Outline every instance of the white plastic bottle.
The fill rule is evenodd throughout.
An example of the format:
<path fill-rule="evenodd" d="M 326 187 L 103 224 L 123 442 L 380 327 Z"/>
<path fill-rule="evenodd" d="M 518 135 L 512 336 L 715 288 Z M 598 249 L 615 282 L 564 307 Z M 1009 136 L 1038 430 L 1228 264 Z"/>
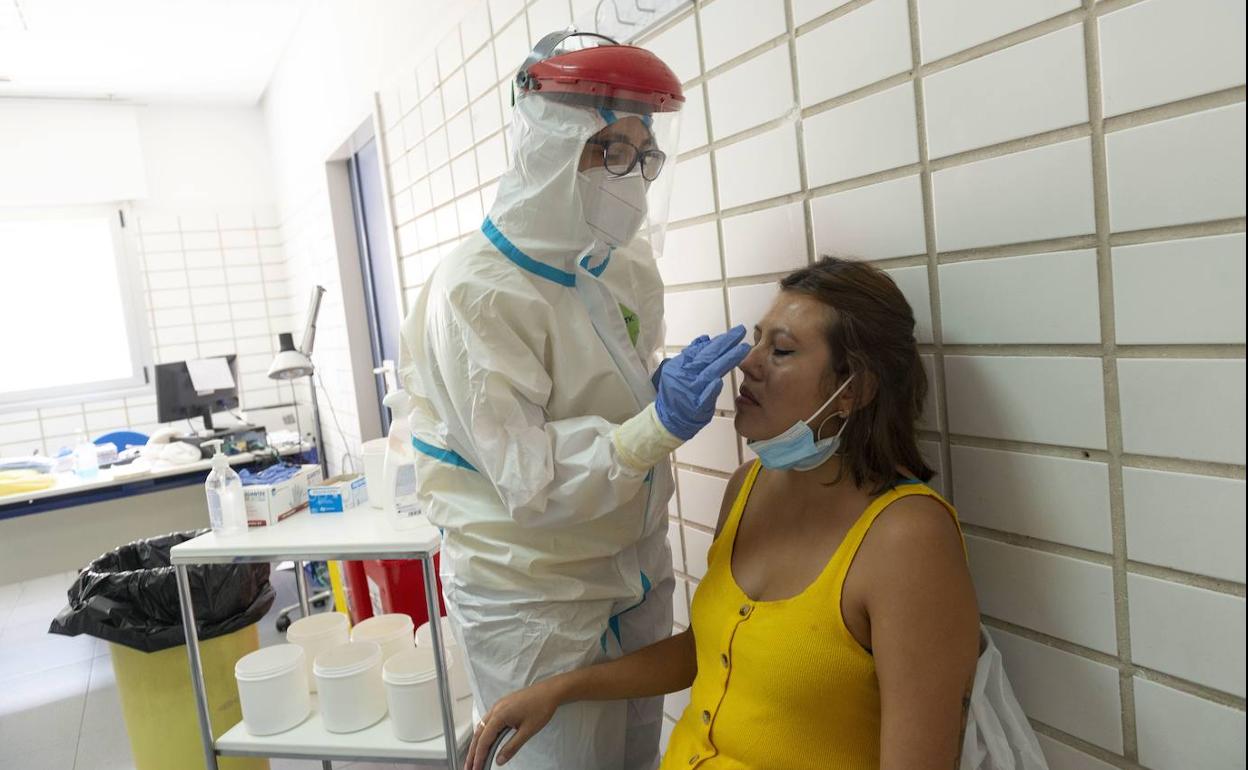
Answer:
<path fill-rule="evenodd" d="M 415 525 L 417 516 L 415 455 L 411 445 L 411 435 L 409 420 L 412 404 L 410 395 L 402 390 L 394 390 L 383 399 L 383 404 L 391 409 L 391 422 L 384 464 L 381 497 L 381 507 L 389 513 L 396 528 L 405 529 Z"/>
<path fill-rule="evenodd" d="M 214 531 L 223 534 L 236 534 L 246 531 L 248 526 L 242 485 L 240 477 L 230 466 L 226 455 L 222 453 L 222 440 L 215 440 L 204 443 L 215 445 L 216 451 L 212 459 L 212 469 L 207 478 L 205 484 L 211 526 Z"/>
<path fill-rule="evenodd" d="M 99 467 L 96 446 L 88 440 L 85 434 L 79 433 L 79 440 L 74 449 L 74 466 L 76 475 L 82 479 L 94 479 L 98 474 Z"/>

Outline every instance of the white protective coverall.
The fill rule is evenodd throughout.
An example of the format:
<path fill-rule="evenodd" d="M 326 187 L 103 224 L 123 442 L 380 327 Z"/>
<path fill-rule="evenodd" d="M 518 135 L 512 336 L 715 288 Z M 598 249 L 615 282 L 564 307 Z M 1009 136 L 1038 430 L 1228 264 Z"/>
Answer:
<path fill-rule="evenodd" d="M 403 326 L 402 382 L 413 398 L 412 428 L 422 509 L 443 532 L 442 575 L 451 623 L 468 663 L 478 715 L 504 695 L 549 676 L 633 652 L 671 634 L 673 586 L 667 508 L 674 487 L 668 455 L 680 442 L 656 419 L 651 378 L 664 336 L 662 283 L 647 243 L 639 239 L 614 251 L 596 245 L 582 213 L 577 184 L 577 166 L 587 139 L 604 127 L 608 118 L 596 110 L 532 96 L 518 100 L 513 128 L 513 166 L 501 180 L 497 199 L 484 225 L 440 261 Z M 647 770 L 657 765 L 663 698 L 569 704 L 508 764 L 518 770 Z"/>

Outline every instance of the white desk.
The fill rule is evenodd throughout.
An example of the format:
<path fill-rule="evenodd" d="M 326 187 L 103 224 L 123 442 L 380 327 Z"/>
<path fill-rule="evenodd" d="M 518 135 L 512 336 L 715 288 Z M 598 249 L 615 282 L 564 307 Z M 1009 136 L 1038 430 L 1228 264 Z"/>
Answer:
<path fill-rule="evenodd" d="M 212 461 L 200 462 L 119 478 L 110 470 L 102 470 L 96 478 L 84 481 L 69 474 L 60 475 L 57 485 L 48 489 L 0 497 L 0 585 L 27 579 L 31 576 L 81 568 L 102 553 L 130 542 L 172 532 L 203 528 L 209 524 L 203 481 Z M 231 456 L 231 462 L 240 465 L 260 458 L 249 454 Z M 292 447 L 286 455 L 299 451 Z"/>
<path fill-rule="evenodd" d="M 38 491 L 0 495 L 0 508 L 15 503 L 30 503 L 60 496 L 107 489 L 138 482 L 151 481 L 210 470 L 212 460 L 202 460 L 190 464 L 170 466 L 137 474 L 122 474 L 119 478 L 116 468 L 101 469 L 95 478 L 83 479 L 71 472 L 55 474 L 56 482 L 52 487 Z M 243 453 L 229 456 L 230 465 L 244 465 L 271 455 L 265 453 Z M 279 455 L 286 457 L 311 449 L 311 444 L 306 444 L 301 447 L 290 447 L 279 451 Z M 120 470 L 130 466 L 118 466 Z"/>

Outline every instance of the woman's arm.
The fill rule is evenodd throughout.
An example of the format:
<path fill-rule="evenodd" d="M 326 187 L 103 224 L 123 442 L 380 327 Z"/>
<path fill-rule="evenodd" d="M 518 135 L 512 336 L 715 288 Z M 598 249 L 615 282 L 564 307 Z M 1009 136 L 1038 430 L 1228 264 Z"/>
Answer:
<path fill-rule="evenodd" d="M 649 697 L 684 690 L 692 684 L 697 671 L 694 640 L 691 629 L 612 661 L 554 676 L 499 700 L 476 728 L 467 756 L 466 770 L 484 770 L 484 763 L 490 747 L 502 731 L 508 727 L 515 728 L 517 732 L 499 752 L 497 763 L 501 765 L 511 758 L 529 739 L 546 725 L 560 705 L 583 700 L 613 700 Z"/>
<path fill-rule="evenodd" d="M 881 770 L 958 770 L 965 717 L 978 656 L 979 626 L 977 605 L 960 538 L 948 510 L 931 498 L 914 496 L 897 501 L 882 514 L 866 537 L 859 555 L 861 565 L 867 567 L 866 607 L 871 629 L 870 637 L 881 694 Z"/>

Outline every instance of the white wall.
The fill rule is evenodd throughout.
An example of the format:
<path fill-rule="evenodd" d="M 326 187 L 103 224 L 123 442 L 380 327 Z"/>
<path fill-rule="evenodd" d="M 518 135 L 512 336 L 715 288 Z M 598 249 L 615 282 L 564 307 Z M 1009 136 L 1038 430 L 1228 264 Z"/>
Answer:
<path fill-rule="evenodd" d="M 147 195 L 135 205 L 141 213 L 241 212 L 272 209 L 275 203 L 273 171 L 263 113 L 258 107 L 202 107 L 151 105 L 137 109 L 140 141 L 145 162 Z"/>
<path fill-rule="evenodd" d="M 471 3 L 441 3 L 430 0 L 370 0 L 366 2 L 319 0 L 306 9 L 262 102 L 274 164 L 276 189 L 293 297 L 297 298 L 296 312 L 303 312 L 302 300 L 312 285 L 321 284 L 327 289 L 318 325 L 315 359 L 323 386 L 321 394 L 322 426 L 332 471 L 340 468 L 348 454 L 358 454 L 361 434 L 348 348 L 340 272 L 342 266 L 332 230 L 326 164 L 362 124 L 372 122 L 374 95 L 386 78 L 412 64 L 426 44 L 451 26 Z"/>
<path fill-rule="evenodd" d="M 685 80 L 688 100 L 663 272 L 669 285 L 668 344 L 758 317 L 780 275 L 827 252 L 869 260 L 891 272 L 917 312 L 919 342 L 934 388 L 922 429 L 923 448 L 941 471 L 937 484 L 960 505 L 982 610 L 1055 768 L 1243 769 L 1245 670 L 1244 4 L 1235 0 L 1053 0 L 1005 3 L 986 0 L 713 0 L 692 6 L 648 42 Z M 533 38 L 566 23 L 577 8 L 565 0 L 489 0 L 488 14 L 472 13 L 414 71 L 399 71 L 381 95 L 399 255 L 409 301 L 438 260 L 479 223 L 506 158 L 507 83 Z M 679 495 L 671 534 L 679 572 L 678 625 L 688 621 L 683 589 L 697 586 L 727 476 L 748 454 L 735 443 L 728 411 L 677 453 Z M 683 698 L 672 697 L 668 713 L 678 717 Z"/>
<path fill-rule="evenodd" d="M 90 102 L 0 98 L 0 207 L 25 207 L 55 205 L 81 205 L 132 199 L 146 196 L 144 163 L 138 124 L 138 109 L 130 105 Z"/>
<path fill-rule="evenodd" d="M 297 331 L 298 321 L 290 316 L 290 295 L 273 194 L 272 171 L 262 112 L 258 107 L 115 106 L 88 104 L 72 110 L 56 105 L 55 151 L 46 157 L 75 159 L 84 145 L 100 152 L 100 126 L 129 125 L 124 146 L 132 148 L 121 167 L 62 177 L 54 198 L 42 197 L 41 204 L 113 201 L 128 207 L 126 255 L 141 276 L 154 363 L 228 353 L 240 354 L 241 401 L 244 409 L 293 400 L 288 387 L 279 388 L 264 376 L 280 331 Z M 149 432 L 157 427 L 154 392 L 147 388 L 51 406 L 34 404 L 0 413 L 0 455 L 49 452 L 70 444 L 80 429 L 94 436 L 123 427 Z M 18 124 L 28 131 L 48 123 L 46 103 L 34 103 L 41 116 L 38 122 L 25 113 Z M 38 181 L 38 168 L 28 176 L 5 175 L 6 183 L 20 190 Z M 282 427 L 282 410 L 248 415 Z M 13 202 L 29 205 L 32 199 L 20 198 Z M 55 297 L 49 295 L 48 307 L 56 307 Z"/>

